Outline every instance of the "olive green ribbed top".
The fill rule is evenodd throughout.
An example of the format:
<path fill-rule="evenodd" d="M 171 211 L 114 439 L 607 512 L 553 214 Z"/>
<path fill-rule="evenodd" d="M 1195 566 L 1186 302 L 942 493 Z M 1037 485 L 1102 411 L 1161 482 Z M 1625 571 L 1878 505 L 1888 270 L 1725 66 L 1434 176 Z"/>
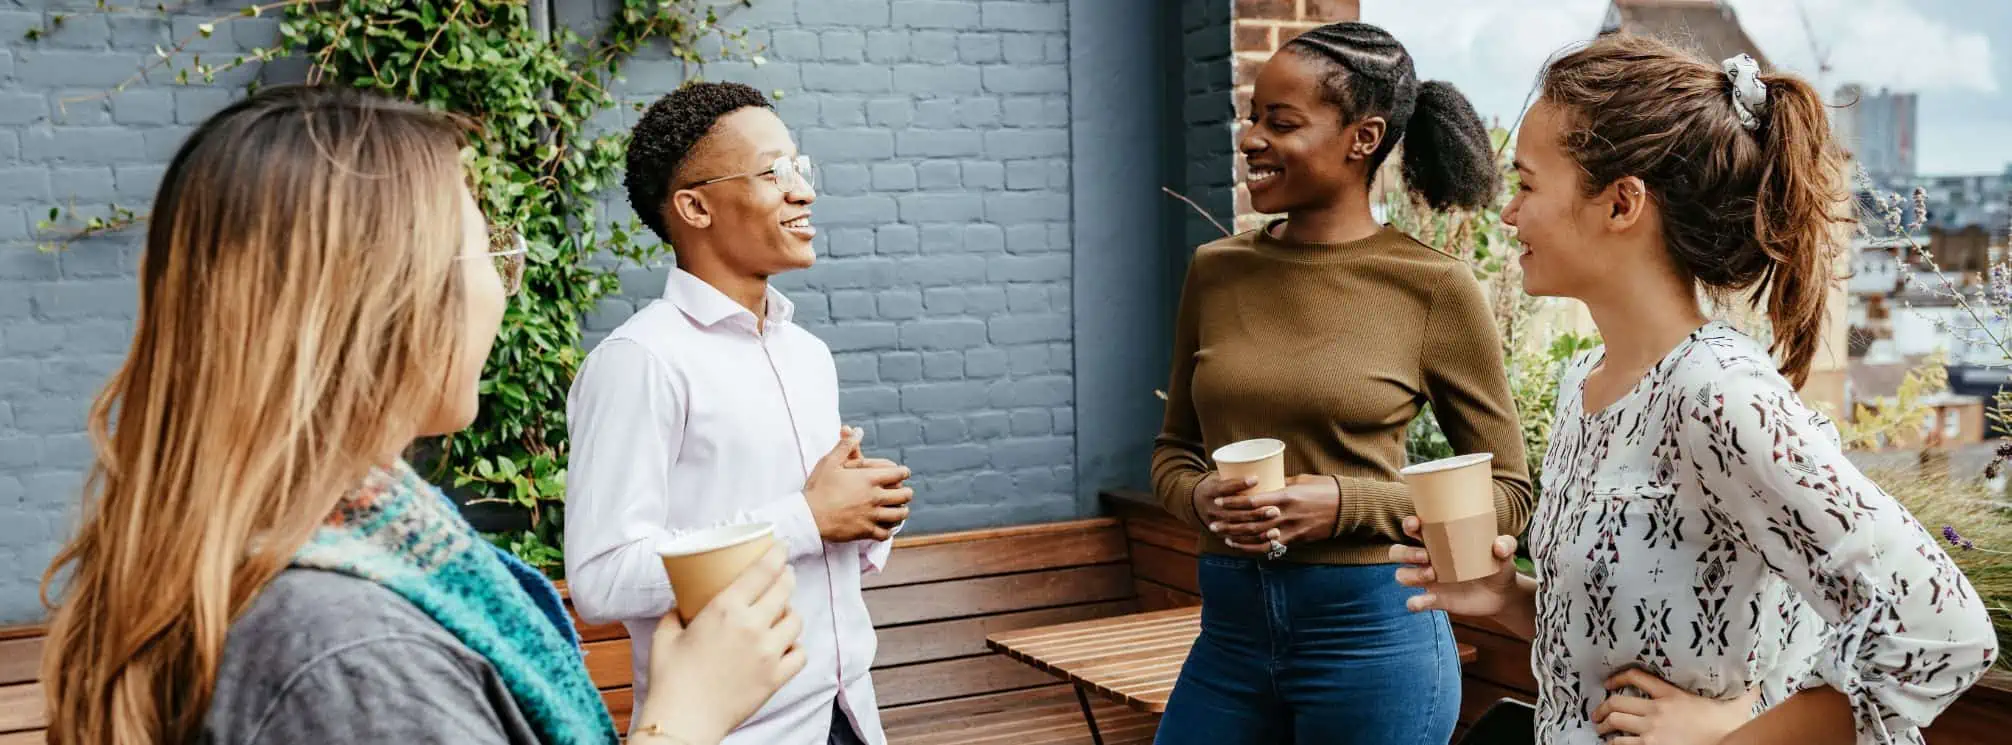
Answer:
<path fill-rule="evenodd" d="M 1223 444 L 1266 436 L 1284 441 L 1287 473 L 1333 476 L 1341 494 L 1334 539 L 1293 545 L 1285 560 L 1335 564 L 1386 563 L 1388 546 L 1403 539 L 1401 518 L 1414 512 L 1398 472 L 1405 464 L 1406 426 L 1427 402 L 1456 453 L 1492 451 L 1496 509 L 1502 533 L 1520 535 L 1533 505 L 1523 442 L 1507 382 L 1499 337 L 1481 287 L 1465 262 L 1388 227 L 1367 239 L 1341 244 L 1295 244 L 1273 237 L 1269 226 L 1201 246 L 1188 270 L 1176 323 L 1173 362 L 1162 431 L 1157 439 L 1152 468 L 1155 493 L 1178 518 L 1200 526 L 1191 494 L 1212 466 L 1208 455 Z M 1203 551 L 1238 553 L 1204 531 Z"/>

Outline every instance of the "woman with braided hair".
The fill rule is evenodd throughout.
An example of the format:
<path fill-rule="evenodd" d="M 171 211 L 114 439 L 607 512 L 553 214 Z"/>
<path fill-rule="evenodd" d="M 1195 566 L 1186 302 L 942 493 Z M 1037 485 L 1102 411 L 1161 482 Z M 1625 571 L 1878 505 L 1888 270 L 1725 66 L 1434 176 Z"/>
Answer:
<path fill-rule="evenodd" d="M 1392 581 L 1389 548 L 1406 540 L 1402 525 L 1412 506 L 1401 479 L 1406 427 L 1427 403 L 1455 451 L 1493 454 L 1493 493 L 1501 533 L 1520 534 L 1532 506 L 1523 445 L 1504 370 L 1499 339 L 1480 286 L 1464 261 L 1378 223 L 1371 212 L 1371 183 L 1380 165 L 1402 144 L 1404 178 L 1412 192 L 1434 208 L 1476 208 L 1492 200 L 1500 184 L 1487 131 L 1464 96 L 1444 82 L 1420 82 L 1404 47 L 1378 26 L 1344 22 L 1314 29 L 1290 41 L 1263 66 L 1239 142 L 1252 206 L 1282 219 L 1199 248 L 1188 271 L 1178 314 L 1167 406 L 1152 465 L 1156 494 L 1170 512 L 1206 531 L 1199 569 L 1203 628 L 1174 688 L 1158 743 L 1445 743 L 1453 732 L 1460 696 L 1459 663 L 1445 614 L 1408 614 L 1407 590 Z M 1254 481 L 1223 478 L 1210 467 L 1213 449 L 1251 437 L 1281 439 L 1289 480 L 1284 490 L 1253 494 Z"/>

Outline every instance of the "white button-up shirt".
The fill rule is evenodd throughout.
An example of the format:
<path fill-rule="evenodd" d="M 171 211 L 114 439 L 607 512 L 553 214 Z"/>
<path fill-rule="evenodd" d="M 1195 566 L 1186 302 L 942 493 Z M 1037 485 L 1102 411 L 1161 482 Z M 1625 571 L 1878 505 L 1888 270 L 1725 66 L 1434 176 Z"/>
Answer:
<path fill-rule="evenodd" d="M 751 312 L 688 272 L 672 269 L 663 298 L 641 309 L 589 354 L 569 393 L 568 418 L 571 436 L 564 538 L 567 576 L 576 610 L 588 622 L 622 621 L 631 634 L 636 702 L 645 700 L 652 631 L 676 601 L 654 547 L 682 532 L 727 524 L 768 521 L 787 551 L 798 581 L 791 603 L 806 624 L 799 644 L 807 654 L 807 666 L 725 741 L 725 745 L 812 745 L 827 742 L 834 702 L 848 712 L 866 744 L 884 744 L 870 672 L 877 641 L 861 593 L 861 573 L 884 567 L 892 545 L 887 541 L 823 542 L 802 491 L 811 467 L 837 444 L 841 433 L 835 365 L 826 344 L 792 321 L 793 304 L 773 288 L 768 291 L 766 331 Z"/>

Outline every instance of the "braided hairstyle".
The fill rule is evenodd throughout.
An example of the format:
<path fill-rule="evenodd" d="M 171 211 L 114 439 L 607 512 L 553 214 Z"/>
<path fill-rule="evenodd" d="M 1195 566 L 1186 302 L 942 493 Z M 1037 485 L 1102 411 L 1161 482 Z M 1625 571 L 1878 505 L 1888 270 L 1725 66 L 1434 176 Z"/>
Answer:
<path fill-rule="evenodd" d="M 1359 22 L 1342 22 L 1319 27 L 1294 38 L 1282 48 L 1327 68 L 1321 85 L 1322 99 L 1340 108 L 1345 124 L 1378 115 L 1388 122 L 1387 133 L 1368 162 L 1371 179 L 1401 140 L 1404 145 L 1402 172 L 1409 189 L 1434 208 L 1479 208 L 1492 202 L 1499 193 L 1501 174 L 1496 164 L 1490 135 L 1471 103 L 1450 82 L 1418 80 L 1412 59 L 1402 44 L 1381 27 Z"/>

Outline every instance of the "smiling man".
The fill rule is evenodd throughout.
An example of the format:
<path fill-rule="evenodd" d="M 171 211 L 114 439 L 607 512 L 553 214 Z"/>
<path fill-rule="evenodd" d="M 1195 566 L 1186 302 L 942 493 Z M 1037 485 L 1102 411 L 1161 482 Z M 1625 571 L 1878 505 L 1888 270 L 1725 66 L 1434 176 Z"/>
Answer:
<path fill-rule="evenodd" d="M 681 533 L 725 524 L 768 523 L 787 550 L 798 581 L 790 608 L 803 618 L 807 666 L 725 741 L 729 744 L 884 743 L 869 672 L 876 643 L 861 592 L 861 576 L 886 564 L 890 538 L 907 516 L 906 468 L 858 455 L 858 435 L 840 425 L 835 365 L 826 344 L 792 321 L 793 304 L 768 284 L 771 276 L 812 266 L 814 170 L 762 93 L 733 83 L 692 83 L 656 102 L 636 125 L 628 151 L 627 187 L 631 204 L 649 228 L 675 247 L 676 262 L 661 298 L 640 310 L 590 353 L 572 387 L 568 410 L 572 446 L 565 520 L 566 568 L 576 609 L 589 622 L 623 621 L 631 633 L 636 701 L 650 685 L 707 685 L 707 680 L 647 680 L 652 634 L 676 601 L 655 548 Z"/>

